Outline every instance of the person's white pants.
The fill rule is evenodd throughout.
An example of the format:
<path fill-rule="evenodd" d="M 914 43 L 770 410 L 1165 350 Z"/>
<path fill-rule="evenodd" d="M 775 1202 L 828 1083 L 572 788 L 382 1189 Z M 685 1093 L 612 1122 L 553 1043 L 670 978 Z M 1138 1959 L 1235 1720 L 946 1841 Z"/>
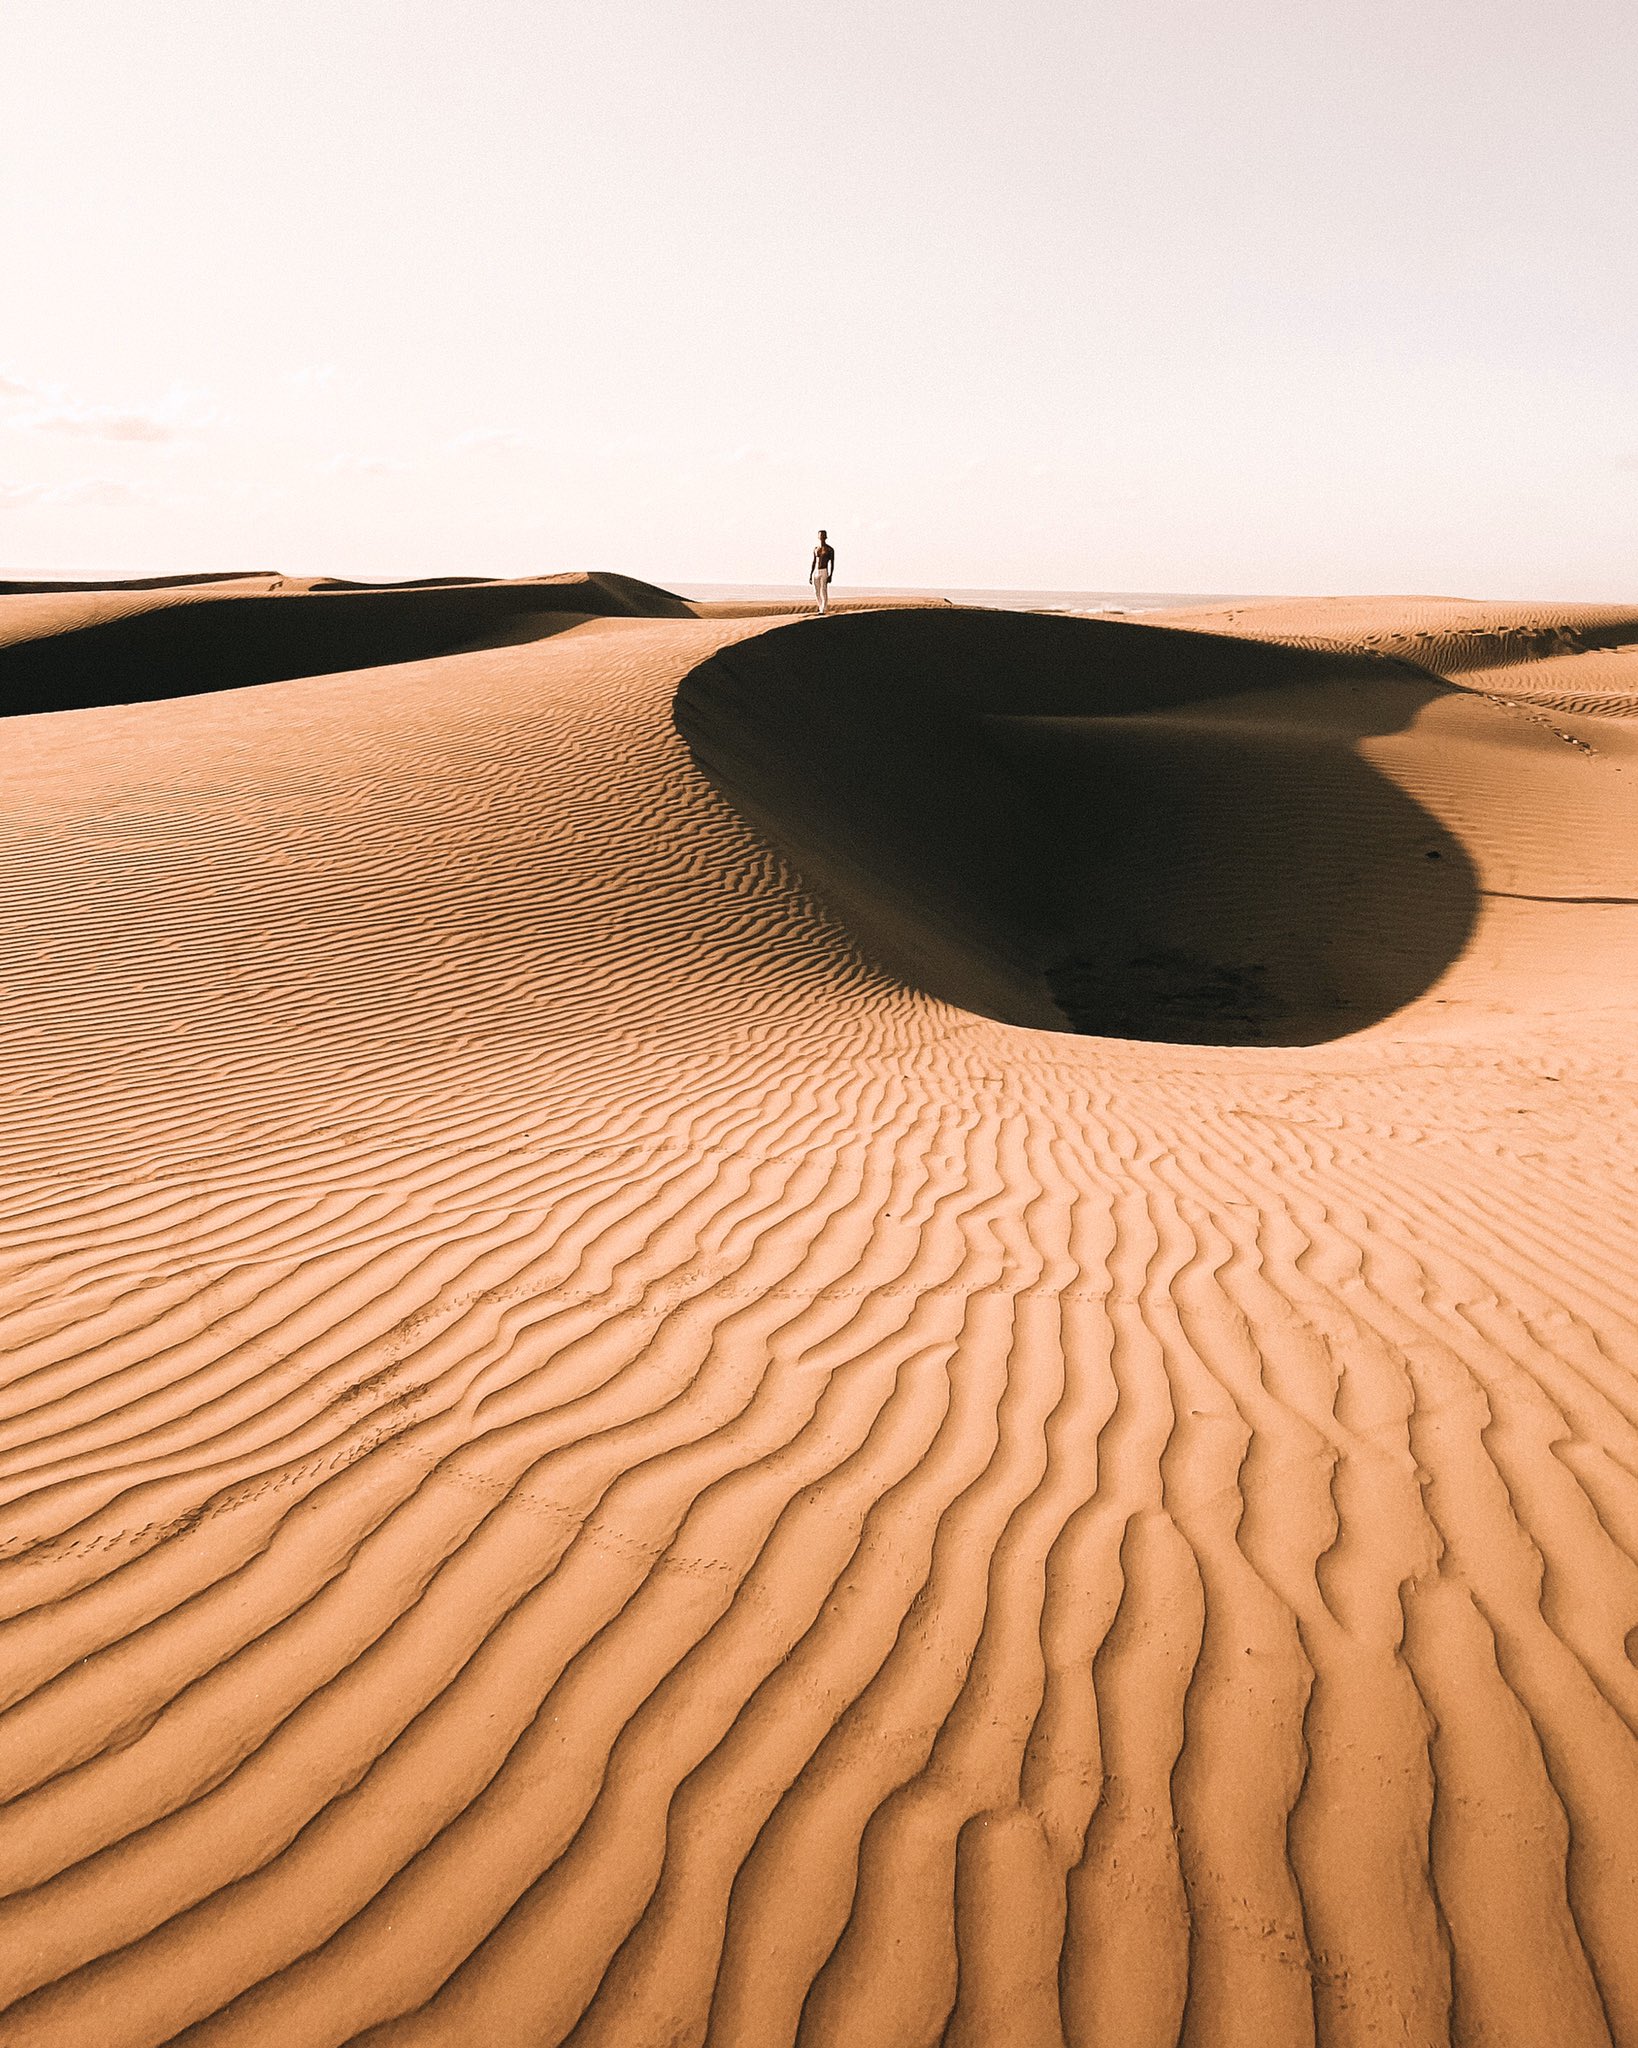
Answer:
<path fill-rule="evenodd" d="M 821 572 L 815 574 L 812 580 L 818 606 L 818 611 L 821 616 L 826 612 L 828 600 L 828 575 Z"/>

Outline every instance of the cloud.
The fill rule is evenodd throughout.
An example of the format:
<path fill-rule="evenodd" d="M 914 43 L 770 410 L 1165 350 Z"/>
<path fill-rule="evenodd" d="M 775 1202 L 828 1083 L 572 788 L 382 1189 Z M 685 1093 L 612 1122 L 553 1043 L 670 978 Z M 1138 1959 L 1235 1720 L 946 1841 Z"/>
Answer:
<path fill-rule="evenodd" d="M 61 507 L 108 507 L 136 502 L 147 495 L 135 487 L 114 478 L 86 478 L 55 485 L 16 483 L 0 483 L 0 510 L 16 509 L 28 506 Z"/>
<path fill-rule="evenodd" d="M 0 398 L 20 406 L 8 423 L 19 430 L 74 436 L 112 442 L 158 444 L 183 440 L 208 425 L 216 413 L 205 394 L 177 385 L 153 407 L 131 410 L 85 402 L 66 393 L 62 387 L 0 373 Z"/>
<path fill-rule="evenodd" d="M 280 380 L 285 387 L 299 393 L 329 393 L 334 387 L 340 372 L 334 363 L 298 367 L 283 373 Z"/>
<path fill-rule="evenodd" d="M 22 423 L 37 431 L 75 435 L 111 441 L 156 443 L 172 441 L 182 437 L 186 430 L 154 413 L 123 413 L 107 407 L 81 407 L 40 413 Z"/>

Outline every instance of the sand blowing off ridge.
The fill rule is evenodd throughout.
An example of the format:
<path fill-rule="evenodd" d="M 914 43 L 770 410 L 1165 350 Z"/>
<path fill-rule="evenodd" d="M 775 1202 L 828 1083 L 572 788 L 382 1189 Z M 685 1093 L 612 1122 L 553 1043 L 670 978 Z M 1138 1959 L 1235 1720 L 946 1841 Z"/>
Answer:
<path fill-rule="evenodd" d="M 0 594 L 4 934 L 0 1260 L 0 2038 L 10 2048 L 387 2044 L 882 2048 L 1638 2044 L 1638 1060 L 1638 612 L 1347 600 L 1124 623 L 885 609 L 793 626 L 606 578 L 356 592 L 251 576 L 164 589 Z"/>

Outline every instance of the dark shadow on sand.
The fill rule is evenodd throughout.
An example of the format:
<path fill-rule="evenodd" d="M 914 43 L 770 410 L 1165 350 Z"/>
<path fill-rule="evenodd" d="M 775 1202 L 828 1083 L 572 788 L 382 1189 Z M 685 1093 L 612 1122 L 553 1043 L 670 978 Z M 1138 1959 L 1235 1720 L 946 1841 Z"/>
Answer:
<path fill-rule="evenodd" d="M 1425 992 L 1463 950 L 1477 918 L 1477 877 L 1460 842 L 1356 749 L 1367 737 L 1401 730 L 1449 686 L 1410 665 L 1145 625 L 1000 613 L 922 610 L 855 614 L 776 629 L 723 650 L 683 679 L 674 721 L 704 772 L 760 834 L 784 850 L 869 956 L 913 986 L 1008 1023 L 1157 1041 L 1231 1045 L 1320 1043 L 1381 1020 Z"/>
<path fill-rule="evenodd" d="M 152 701 L 390 665 L 541 638 L 590 616 L 692 617 L 685 600 L 637 580 L 596 571 L 584 576 L 524 581 L 302 590 L 188 599 L 0 648 L 0 716 Z"/>

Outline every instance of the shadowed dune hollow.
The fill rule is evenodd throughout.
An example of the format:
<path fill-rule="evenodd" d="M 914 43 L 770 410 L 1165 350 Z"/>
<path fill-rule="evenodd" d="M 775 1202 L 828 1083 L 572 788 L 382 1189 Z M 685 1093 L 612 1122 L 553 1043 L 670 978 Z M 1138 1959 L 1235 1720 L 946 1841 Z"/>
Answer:
<path fill-rule="evenodd" d="M 1235 1044 L 1318 1043 L 1380 1020 L 1420 996 L 1461 952 L 1475 925 L 1479 891 L 1461 842 L 1356 750 L 1361 738 L 1403 730 L 1448 684 L 1396 658 L 1313 650 L 1148 625 L 998 613 L 859 614 L 777 629 L 718 652 L 682 682 L 674 720 L 702 769 L 744 816 L 785 851 L 876 960 L 922 990 L 1011 1024 L 1174 1042 Z"/>

